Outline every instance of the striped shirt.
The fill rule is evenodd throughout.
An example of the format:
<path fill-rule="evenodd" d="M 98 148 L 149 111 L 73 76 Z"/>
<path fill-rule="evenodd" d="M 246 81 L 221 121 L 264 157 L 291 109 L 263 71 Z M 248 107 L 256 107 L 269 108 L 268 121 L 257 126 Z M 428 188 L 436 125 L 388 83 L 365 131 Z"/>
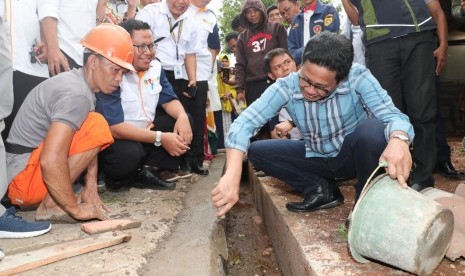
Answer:
<path fill-rule="evenodd" d="M 347 79 L 340 83 L 336 90 L 328 97 L 315 102 L 308 101 L 303 97 L 298 84 L 298 73 L 293 73 L 287 77 L 279 80 L 265 91 L 262 96 L 244 111 L 234 122 L 231 126 L 226 143 L 226 148 L 232 148 L 247 152 L 250 138 L 267 122 L 279 112 L 281 108 L 285 106 L 297 128 L 302 132 L 306 148 L 306 157 L 333 157 L 337 156 L 346 136 L 353 132 L 362 121 L 370 117 L 379 119 L 386 125 L 385 136 L 388 142 L 390 132 L 398 130 L 405 131 L 412 142 L 414 137 L 413 127 L 410 123 L 408 117 L 399 111 L 394 105 L 391 99 L 367 68 L 358 64 L 353 64 Z"/>

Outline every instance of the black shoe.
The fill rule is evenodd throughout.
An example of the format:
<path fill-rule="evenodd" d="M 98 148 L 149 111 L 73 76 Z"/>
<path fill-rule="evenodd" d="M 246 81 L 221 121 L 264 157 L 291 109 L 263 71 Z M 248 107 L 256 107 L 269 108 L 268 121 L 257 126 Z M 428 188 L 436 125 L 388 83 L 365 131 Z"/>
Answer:
<path fill-rule="evenodd" d="M 457 179 L 464 179 L 465 177 L 465 173 L 460 171 L 456 170 L 450 160 L 447 162 L 438 162 L 436 168 L 437 172 L 438 172 L 443 176 L 448 178 Z"/>
<path fill-rule="evenodd" d="M 303 202 L 291 202 L 286 204 L 286 208 L 290 211 L 297 212 L 309 212 L 324 209 L 332 208 L 340 205 L 344 203 L 344 198 L 340 190 L 334 182 L 330 180 L 327 184 L 319 185 L 315 191 L 306 195 Z"/>
<path fill-rule="evenodd" d="M 202 166 L 198 165 L 193 165 L 192 170 L 192 172 L 200 175 L 207 175 L 209 174 L 209 170 Z"/>
<path fill-rule="evenodd" d="M 106 190 L 115 191 L 119 190 L 123 188 L 126 188 L 130 187 L 133 182 L 133 180 L 115 180 L 105 176 L 104 180 L 105 184 L 105 188 Z"/>
<path fill-rule="evenodd" d="M 408 182 L 408 186 L 414 190 L 418 192 L 419 192 L 424 189 L 430 187 L 434 187 L 435 181 L 433 177 L 431 175 L 427 180 L 421 181 L 422 182 L 409 179 Z"/>
<path fill-rule="evenodd" d="M 138 169 L 135 180 L 135 183 L 131 186 L 138 188 L 145 188 L 163 190 L 172 190 L 176 188 L 176 183 L 170 181 L 166 181 L 160 178 L 157 174 L 155 170 L 148 166 L 143 166 Z"/>

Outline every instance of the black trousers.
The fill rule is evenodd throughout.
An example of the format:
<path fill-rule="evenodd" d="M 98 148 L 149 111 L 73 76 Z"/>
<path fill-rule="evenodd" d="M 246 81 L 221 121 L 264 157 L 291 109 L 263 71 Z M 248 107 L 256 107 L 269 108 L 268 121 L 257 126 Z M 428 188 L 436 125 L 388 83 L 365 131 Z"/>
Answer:
<path fill-rule="evenodd" d="M 191 115 L 193 124 L 192 127 L 193 137 L 190 151 L 184 156 L 194 164 L 192 165 L 202 166 L 204 155 L 204 147 L 203 142 L 206 117 L 206 106 L 208 87 L 208 81 L 197 81 L 198 90 L 194 98 L 189 98 L 183 95 L 183 92 L 187 91 L 188 81 L 183 79 L 175 79 L 173 71 L 165 71 L 167 77 L 180 101 L 187 113 Z"/>
<path fill-rule="evenodd" d="M 250 106 L 254 101 L 258 99 L 271 84 L 268 80 L 264 79 L 265 80 L 261 80 L 250 82 L 246 82 L 246 88 L 245 95 L 247 106 Z M 259 130 L 255 137 L 259 139 L 267 139 L 271 138 L 270 133 L 273 129 L 272 130 L 269 122 L 268 122 Z M 256 138 L 252 138 L 253 141 Z"/>
<path fill-rule="evenodd" d="M 412 158 L 415 166 L 409 179 L 415 182 L 422 182 L 431 178 L 436 165 L 436 144 L 435 140 L 436 106 L 435 75 L 435 62 L 433 54 L 436 47 L 435 37 L 431 31 L 424 31 L 387 40 L 369 45 L 366 49 L 366 58 L 367 66 L 391 97 L 395 106 L 408 116 L 414 128 L 415 136 L 413 143 Z"/>
<path fill-rule="evenodd" d="M 115 142 L 99 154 L 99 166 L 106 176 L 114 180 L 126 180 L 134 177 L 139 167 L 146 165 L 163 169 L 178 169 L 180 160 L 180 157 L 171 156 L 162 146 L 157 147 L 152 144 L 127 140 L 115 139 Z M 166 114 L 163 114 L 159 116 L 157 115 L 154 121 L 155 131 L 172 132 L 175 124 L 175 119 Z"/>
<path fill-rule="evenodd" d="M 438 105 L 437 109 L 436 120 L 436 135 L 437 157 L 437 163 L 451 162 L 451 150 L 449 145 L 448 145 L 446 129 L 444 123 L 439 104 L 441 91 L 440 86 L 439 77 L 436 77 L 435 86 L 436 84 L 436 97 Z"/>
<path fill-rule="evenodd" d="M 13 79 L 14 101 L 13 108 L 11 113 L 5 120 L 5 130 L 1 133 L 4 140 L 7 138 L 14 119 L 21 105 L 31 90 L 36 86 L 48 78 L 45 78 L 34 76 L 23 73 L 19 71 L 13 71 Z"/>

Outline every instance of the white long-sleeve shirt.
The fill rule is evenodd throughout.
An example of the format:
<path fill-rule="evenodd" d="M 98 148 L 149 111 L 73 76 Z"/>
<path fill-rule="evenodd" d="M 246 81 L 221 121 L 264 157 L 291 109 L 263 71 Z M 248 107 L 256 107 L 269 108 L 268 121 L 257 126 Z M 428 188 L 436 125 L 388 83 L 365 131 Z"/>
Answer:
<path fill-rule="evenodd" d="M 36 0 L 22 1 L 5 0 L 5 5 L 0 4 L 2 10 L 5 9 L 1 14 L 4 19 L 4 30 L 9 40 L 11 56 L 13 66 L 13 70 L 22 72 L 29 75 L 46 78 L 50 77 L 49 76 L 47 64 L 32 63 L 30 53 L 34 44 L 41 41 L 40 32 L 40 24 L 37 12 L 38 5 Z"/>
<path fill-rule="evenodd" d="M 40 7 L 39 12 L 39 20 L 42 20 L 46 17 L 52 17 L 58 19 L 57 30 L 58 40 L 60 49 L 73 59 L 78 64 L 82 66 L 83 64 L 83 48 L 80 43 L 81 39 L 94 27 L 96 26 L 96 12 L 98 0 L 37 0 Z"/>

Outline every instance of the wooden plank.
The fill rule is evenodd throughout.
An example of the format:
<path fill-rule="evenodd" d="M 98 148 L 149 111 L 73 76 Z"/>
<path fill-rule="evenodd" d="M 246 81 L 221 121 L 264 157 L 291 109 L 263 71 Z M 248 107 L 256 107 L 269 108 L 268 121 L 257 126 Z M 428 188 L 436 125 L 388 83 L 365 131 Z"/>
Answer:
<path fill-rule="evenodd" d="M 22 272 L 28 270 L 64 259 L 83 254 L 129 241 L 132 237 L 125 233 L 118 231 L 114 232 L 110 232 L 95 236 L 90 236 L 85 238 L 62 243 L 51 246 L 28 252 L 20 253 L 12 255 L 6 255 L 0 263 L 0 275 L 9 275 Z"/>
<path fill-rule="evenodd" d="M 141 221 L 138 221 L 126 219 L 117 219 L 113 220 L 109 220 L 92 222 L 82 224 L 81 227 L 82 231 L 83 231 L 89 234 L 89 235 L 101 233 L 109 231 L 122 230 L 134 228 L 137 228 L 141 226 Z"/>

